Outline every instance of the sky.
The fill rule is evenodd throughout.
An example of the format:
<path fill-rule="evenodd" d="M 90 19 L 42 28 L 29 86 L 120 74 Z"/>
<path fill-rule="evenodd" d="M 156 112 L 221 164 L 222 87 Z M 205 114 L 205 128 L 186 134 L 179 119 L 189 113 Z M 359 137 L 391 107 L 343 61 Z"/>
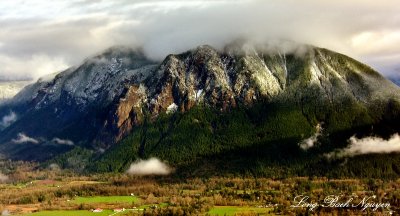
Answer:
<path fill-rule="evenodd" d="M 334 0 L 327 1 L 313 0 L 185 0 L 13 0 L 0 0 L 0 79 L 36 79 L 44 75 L 56 72 L 81 63 L 85 59 L 98 53 L 112 46 L 119 45 L 143 48 L 150 58 L 161 60 L 168 54 L 182 52 L 200 45 L 207 44 L 220 48 L 233 40 L 240 38 L 265 41 L 286 40 L 309 44 L 334 50 L 346 54 L 371 66 L 386 76 L 400 76 L 400 5 L 397 0 Z"/>

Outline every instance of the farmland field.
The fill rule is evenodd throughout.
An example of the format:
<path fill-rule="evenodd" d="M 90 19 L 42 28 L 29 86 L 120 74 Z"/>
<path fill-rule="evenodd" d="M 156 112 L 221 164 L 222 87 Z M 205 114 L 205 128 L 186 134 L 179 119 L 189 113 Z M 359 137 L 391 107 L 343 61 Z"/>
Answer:
<path fill-rule="evenodd" d="M 76 198 L 71 202 L 79 204 L 98 203 L 128 203 L 137 202 L 138 200 L 138 198 L 134 196 L 96 196 L 92 197 L 78 197 Z"/>
<path fill-rule="evenodd" d="M 215 215 L 222 216 L 226 215 L 228 216 L 237 214 L 252 213 L 263 215 L 275 215 L 268 212 L 272 211 L 272 209 L 270 208 L 265 208 L 247 207 L 227 206 L 217 206 L 213 208 L 207 213 L 214 216 Z"/>
<path fill-rule="evenodd" d="M 107 216 L 113 213 L 112 212 L 111 210 L 104 210 L 103 212 L 97 213 L 92 212 L 88 210 L 73 210 L 67 211 L 69 210 L 65 210 L 63 211 L 44 211 L 28 214 L 23 215 L 26 216 L 93 216 Z"/>

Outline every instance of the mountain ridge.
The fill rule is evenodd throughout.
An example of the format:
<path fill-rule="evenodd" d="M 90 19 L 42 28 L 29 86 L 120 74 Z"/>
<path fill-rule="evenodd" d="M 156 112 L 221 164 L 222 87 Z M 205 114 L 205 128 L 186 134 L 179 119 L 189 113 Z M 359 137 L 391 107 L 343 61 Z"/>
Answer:
<path fill-rule="evenodd" d="M 169 55 L 161 62 L 148 59 L 140 49 L 112 48 L 86 61 L 78 67 L 71 68 L 58 74 L 52 79 L 39 81 L 20 92 L 9 105 L 0 108 L 0 114 L 4 116 L 12 110 L 18 117 L 17 121 L 0 131 L 0 151 L 8 153 L 10 157 L 29 160 L 46 160 L 73 147 L 57 145 L 52 141 L 54 137 L 72 140 L 76 145 L 95 150 L 99 153 L 121 142 L 137 128 L 154 121 L 160 116 L 188 111 L 197 106 L 203 106 L 222 111 L 228 111 L 242 107 L 251 107 L 261 103 L 271 103 L 296 104 L 310 123 L 315 124 L 326 115 L 321 107 L 330 106 L 334 107 L 342 104 L 360 109 L 362 113 L 376 112 L 369 123 L 379 122 L 387 112 L 386 107 L 393 103 L 397 106 L 400 100 L 400 89 L 371 68 L 348 57 L 325 49 L 308 46 L 300 46 L 287 53 L 269 47 L 256 46 L 245 43 L 233 43 L 220 50 L 205 45 L 183 53 Z M 20 132 L 35 138 L 42 137 L 45 141 L 39 145 L 26 144 L 16 146 L 12 141 Z M 55 147 L 52 155 L 20 157 L 35 148 L 46 149 Z M 343 128 L 351 128 L 355 122 L 350 122 Z"/>

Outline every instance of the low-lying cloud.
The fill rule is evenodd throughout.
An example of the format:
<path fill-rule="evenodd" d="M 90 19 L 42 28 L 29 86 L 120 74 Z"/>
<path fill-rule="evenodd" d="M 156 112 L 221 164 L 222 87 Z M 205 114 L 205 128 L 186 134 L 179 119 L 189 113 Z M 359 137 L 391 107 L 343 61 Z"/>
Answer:
<path fill-rule="evenodd" d="M 166 164 L 160 161 L 159 159 L 155 158 L 151 158 L 147 160 L 140 160 L 136 162 L 131 164 L 130 168 L 126 172 L 133 175 L 142 175 L 140 176 L 147 175 L 168 175 L 174 170 L 171 168 Z"/>
<path fill-rule="evenodd" d="M 322 130 L 322 128 L 320 124 L 317 124 L 316 129 L 316 130 L 315 134 L 310 137 L 306 139 L 305 139 L 299 143 L 299 147 L 304 150 L 307 150 L 315 146 L 316 143 L 317 145 L 318 138 L 321 134 Z"/>
<path fill-rule="evenodd" d="M 359 139 L 354 136 L 348 140 L 349 146 L 343 149 L 338 150 L 325 155 L 329 158 L 334 157 L 340 158 L 345 157 L 351 157 L 359 155 L 368 154 L 374 154 L 393 153 L 400 152 L 400 138 L 399 134 L 393 134 L 388 140 L 378 137 L 367 137 Z"/>
<path fill-rule="evenodd" d="M 12 142 L 17 144 L 30 143 L 37 144 L 40 142 L 36 139 L 32 138 L 28 136 L 23 133 L 20 133 L 18 134 L 16 139 L 12 139 Z"/>
<path fill-rule="evenodd" d="M 318 140 L 318 136 L 320 135 L 319 133 L 315 133 L 314 135 L 306 139 L 299 143 L 300 148 L 304 150 L 307 150 L 311 148 L 316 144 Z"/>
<path fill-rule="evenodd" d="M 5 128 L 9 126 L 17 120 L 17 116 L 15 112 L 11 111 L 10 112 L 10 113 L 4 116 L 3 117 L 0 123 L 0 129 L 3 128 Z"/>
<path fill-rule="evenodd" d="M 61 139 L 56 137 L 52 139 L 52 142 L 57 143 L 55 144 L 66 145 L 73 146 L 74 144 L 74 142 L 70 140 L 66 139 Z"/>
<path fill-rule="evenodd" d="M 68 139 L 63 139 L 56 137 L 50 140 L 43 138 L 38 139 L 27 136 L 25 133 L 21 132 L 22 133 L 18 133 L 17 138 L 11 140 L 11 142 L 18 144 L 28 143 L 35 144 L 43 143 L 49 145 L 55 145 L 53 144 L 62 145 L 73 146 L 75 145 L 73 141 Z"/>

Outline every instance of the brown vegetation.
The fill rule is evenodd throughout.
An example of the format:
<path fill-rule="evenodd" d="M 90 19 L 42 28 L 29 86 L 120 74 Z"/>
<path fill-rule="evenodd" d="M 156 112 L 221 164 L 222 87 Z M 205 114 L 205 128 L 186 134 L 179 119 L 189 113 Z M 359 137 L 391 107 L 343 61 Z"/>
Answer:
<path fill-rule="evenodd" d="M 266 208 L 272 214 L 295 215 L 356 215 L 361 213 L 361 209 L 339 208 L 318 208 L 313 211 L 309 211 L 305 208 L 291 208 L 295 195 L 307 195 L 313 200 L 322 201 L 326 196 L 334 194 L 348 196 L 356 195 L 360 198 L 364 196 L 376 195 L 378 200 L 382 202 L 390 202 L 392 211 L 399 211 L 400 201 L 400 180 L 394 181 L 385 181 L 377 179 L 341 179 L 335 180 L 324 178 L 311 178 L 307 177 L 301 178 L 278 179 L 258 178 L 207 178 L 175 179 L 168 177 L 136 177 L 123 174 L 108 174 L 89 176 L 77 175 L 66 171 L 56 170 L 36 169 L 33 164 L 22 163 L 15 167 L 12 172 L 7 174 L 11 177 L 9 183 L 0 185 L 1 192 L 0 197 L 0 213 L 4 208 L 14 213 L 21 213 L 45 210 L 71 210 L 100 208 L 104 209 L 142 207 L 144 208 L 143 215 L 204 215 L 215 206 L 230 206 Z M 127 196 L 133 194 L 141 199 L 135 203 L 114 203 L 80 204 L 71 202 L 75 197 L 122 195 Z M 379 215 L 387 210 L 379 209 L 378 208 Z M 240 215 L 248 215 L 253 213 L 244 213 Z M 370 209 L 365 212 L 372 213 Z"/>

